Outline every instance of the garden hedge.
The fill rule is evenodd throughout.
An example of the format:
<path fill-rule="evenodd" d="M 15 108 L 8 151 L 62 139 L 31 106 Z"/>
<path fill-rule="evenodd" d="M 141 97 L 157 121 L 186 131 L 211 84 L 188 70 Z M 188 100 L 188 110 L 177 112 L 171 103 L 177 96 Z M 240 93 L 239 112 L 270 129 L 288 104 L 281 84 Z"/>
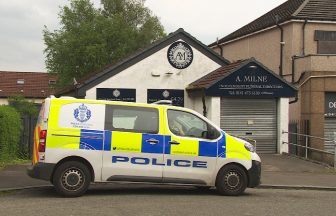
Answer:
<path fill-rule="evenodd" d="M 0 160 L 4 161 L 7 160 L 12 160 L 17 158 L 18 156 L 18 152 L 20 139 L 21 127 L 21 120 L 20 115 L 16 110 L 15 108 L 9 106 L 3 105 L 1 105 L 0 108 Z"/>

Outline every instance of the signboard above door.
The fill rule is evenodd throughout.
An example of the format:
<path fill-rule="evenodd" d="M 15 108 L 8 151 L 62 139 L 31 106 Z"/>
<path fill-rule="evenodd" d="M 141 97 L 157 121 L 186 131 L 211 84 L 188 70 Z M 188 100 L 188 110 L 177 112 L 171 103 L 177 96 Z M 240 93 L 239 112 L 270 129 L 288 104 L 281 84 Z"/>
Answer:
<path fill-rule="evenodd" d="M 336 118 L 336 92 L 327 92 L 329 93 L 325 93 L 325 117 L 331 117 Z"/>
<path fill-rule="evenodd" d="M 97 100 L 106 100 L 115 101 L 132 102 L 136 102 L 136 90 L 134 89 L 115 88 L 114 88 L 97 88 L 96 92 L 96 96 Z"/>
<path fill-rule="evenodd" d="M 296 97 L 296 89 L 293 87 L 282 78 L 266 69 L 258 64 L 252 62 L 230 73 L 220 80 L 219 80 L 206 90 L 206 94 L 210 96 L 240 97 L 270 98 L 289 97 Z"/>
<path fill-rule="evenodd" d="M 148 89 L 147 92 L 147 103 L 152 103 L 156 102 L 160 100 L 171 100 L 173 105 L 176 106 L 184 107 L 184 90 L 170 89 Z"/>

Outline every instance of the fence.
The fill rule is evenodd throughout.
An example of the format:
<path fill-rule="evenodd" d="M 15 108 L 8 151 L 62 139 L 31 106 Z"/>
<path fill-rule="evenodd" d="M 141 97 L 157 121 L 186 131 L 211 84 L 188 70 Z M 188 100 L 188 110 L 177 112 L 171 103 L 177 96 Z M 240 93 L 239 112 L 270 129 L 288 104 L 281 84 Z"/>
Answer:
<path fill-rule="evenodd" d="M 32 154 L 33 149 L 34 137 L 34 128 L 37 121 L 37 117 L 33 117 L 28 115 L 21 118 L 22 120 L 22 128 L 20 140 L 20 144 L 19 148 L 20 156 L 23 158 L 30 158 Z"/>
<path fill-rule="evenodd" d="M 290 146 L 294 146 L 303 150 L 304 150 L 304 157 L 307 158 L 308 158 L 308 152 L 309 150 L 319 152 L 321 153 L 334 155 L 334 168 L 336 172 L 336 132 L 334 133 L 334 137 L 331 141 L 331 139 L 322 138 L 322 137 L 313 136 L 305 134 L 290 132 L 283 131 L 282 133 L 284 134 L 288 134 L 290 136 L 288 137 L 295 135 L 293 136 L 300 137 L 299 141 L 300 140 L 304 140 L 304 145 L 302 145 L 298 143 L 292 143 L 289 139 L 289 142 L 283 142 L 283 144 L 286 144 Z M 309 139 L 317 139 L 322 140 L 325 142 L 330 142 L 334 144 L 334 152 L 327 151 L 310 147 L 308 144 L 309 144 Z"/>
<path fill-rule="evenodd" d="M 310 135 L 309 120 L 304 120 L 302 121 L 292 121 L 289 125 L 289 129 L 290 135 L 289 133 L 288 139 L 290 143 L 295 143 L 301 145 L 305 145 L 305 141 L 304 137 L 296 135 L 299 134 L 305 134 Z M 289 147 L 289 153 L 293 155 L 296 155 L 302 157 L 305 155 L 305 152 L 300 148 L 296 146 L 292 145 L 290 146 Z"/>

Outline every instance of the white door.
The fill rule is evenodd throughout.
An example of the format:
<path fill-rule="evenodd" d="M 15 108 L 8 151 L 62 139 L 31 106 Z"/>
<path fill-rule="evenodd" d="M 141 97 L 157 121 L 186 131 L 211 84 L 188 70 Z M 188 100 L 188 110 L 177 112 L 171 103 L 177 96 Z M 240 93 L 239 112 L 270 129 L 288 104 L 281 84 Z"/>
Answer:
<path fill-rule="evenodd" d="M 166 113 L 166 122 L 167 134 L 170 134 L 166 138 L 165 142 L 168 147 L 169 154 L 165 154 L 164 158 L 167 165 L 163 168 L 163 181 L 167 183 L 199 184 L 201 185 L 210 184 L 214 170 L 216 165 L 218 142 L 222 135 L 214 127 L 198 116 L 194 114 L 180 110 L 168 109 Z"/>

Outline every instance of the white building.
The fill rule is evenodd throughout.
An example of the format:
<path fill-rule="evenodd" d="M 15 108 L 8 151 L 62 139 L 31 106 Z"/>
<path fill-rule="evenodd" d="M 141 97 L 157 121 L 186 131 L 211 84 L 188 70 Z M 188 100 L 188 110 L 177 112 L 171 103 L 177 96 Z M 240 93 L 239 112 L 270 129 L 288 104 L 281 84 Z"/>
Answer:
<path fill-rule="evenodd" d="M 67 95 L 89 99 L 99 99 L 151 103 L 162 99 L 172 100 L 174 105 L 187 107 L 195 110 L 206 116 L 231 134 L 257 140 L 257 150 L 261 153 L 277 153 L 288 152 L 287 147 L 283 147 L 282 142 L 287 140 L 287 136 L 282 134 L 282 129 L 287 131 L 288 123 L 288 98 L 296 96 L 296 89 L 257 61 L 253 59 L 231 63 L 200 42 L 182 29 L 180 29 L 165 38 L 156 42 L 143 51 L 97 73 L 73 87 L 60 91 L 57 95 Z"/>

